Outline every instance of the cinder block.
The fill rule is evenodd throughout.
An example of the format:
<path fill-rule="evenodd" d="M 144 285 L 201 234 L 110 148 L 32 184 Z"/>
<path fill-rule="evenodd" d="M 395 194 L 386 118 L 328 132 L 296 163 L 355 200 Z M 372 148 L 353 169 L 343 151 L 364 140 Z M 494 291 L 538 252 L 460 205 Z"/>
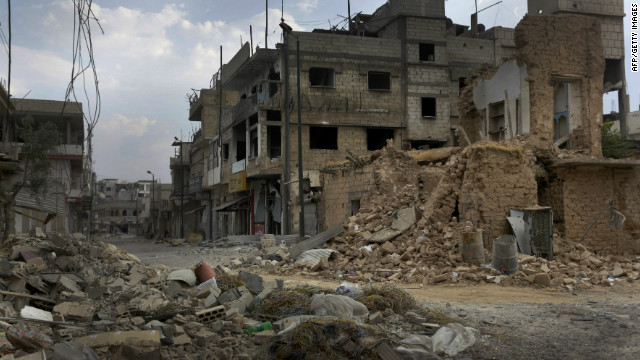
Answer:
<path fill-rule="evenodd" d="M 203 323 L 207 323 L 215 321 L 224 317 L 226 310 L 224 306 L 216 306 L 216 307 L 199 311 L 195 314 L 198 322 Z"/>

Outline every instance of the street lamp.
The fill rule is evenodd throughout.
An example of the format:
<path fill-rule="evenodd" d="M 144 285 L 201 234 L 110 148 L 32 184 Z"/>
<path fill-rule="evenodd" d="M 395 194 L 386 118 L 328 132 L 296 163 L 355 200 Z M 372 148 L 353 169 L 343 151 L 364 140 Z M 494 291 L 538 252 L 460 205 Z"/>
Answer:
<path fill-rule="evenodd" d="M 174 136 L 174 141 L 171 146 L 180 146 L 180 160 L 181 178 L 180 182 L 181 190 L 180 188 L 181 201 L 181 205 L 180 228 L 180 238 L 183 239 L 184 237 L 184 175 L 183 152 L 183 142 Z"/>
<path fill-rule="evenodd" d="M 292 28 L 283 21 L 279 25 L 286 33 L 295 37 L 296 39 L 296 52 L 297 74 L 297 101 L 298 123 L 298 167 L 299 173 L 298 177 L 299 193 L 300 216 L 299 219 L 299 231 L 300 237 L 304 237 L 305 233 L 304 227 L 304 202 L 303 189 L 304 191 L 303 182 L 303 169 L 302 136 L 301 107 L 301 87 L 300 64 L 300 46 L 299 37 L 293 33 Z M 287 47 L 287 54 L 284 55 L 288 57 L 288 35 L 285 39 Z"/>
<path fill-rule="evenodd" d="M 152 208 L 151 212 L 152 230 L 152 234 L 155 235 L 155 177 L 153 173 L 149 170 L 147 170 L 147 173 L 152 175 Z"/>

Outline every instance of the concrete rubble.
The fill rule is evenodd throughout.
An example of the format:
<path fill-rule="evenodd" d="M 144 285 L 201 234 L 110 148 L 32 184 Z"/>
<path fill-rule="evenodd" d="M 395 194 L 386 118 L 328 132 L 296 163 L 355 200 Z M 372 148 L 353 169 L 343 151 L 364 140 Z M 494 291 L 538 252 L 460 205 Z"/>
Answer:
<path fill-rule="evenodd" d="M 558 231 L 553 234 L 553 262 L 541 257 L 517 254 L 518 268 L 514 274 L 506 275 L 501 271 L 491 268 L 491 245 L 486 243 L 483 264 L 471 264 L 464 261 L 459 243 L 462 234 L 480 231 L 489 232 L 489 238 L 510 232 L 504 208 L 535 205 L 537 192 L 526 185 L 526 177 L 517 178 L 520 173 L 533 176 L 536 160 L 533 151 L 520 141 L 515 140 L 506 144 L 482 143 L 448 152 L 449 157 L 431 163 L 417 164 L 414 153 L 395 150 L 392 145 L 361 159 L 363 172 L 372 171 L 374 180 L 373 188 L 361 200 L 359 214 L 350 217 L 344 225 L 345 232 L 328 243 L 329 248 L 336 251 L 326 262 L 318 266 L 293 261 L 285 257 L 280 261 L 260 261 L 267 273 L 284 275 L 299 274 L 365 283 L 400 282 L 425 284 L 450 283 L 494 283 L 503 285 L 565 288 L 569 291 L 597 286 L 636 281 L 640 276 L 640 264 L 634 254 L 604 254 L 580 242 L 565 240 Z M 519 183 L 516 187 L 501 189 L 506 182 Z"/>
<path fill-rule="evenodd" d="M 0 304 L 0 348 L 2 359 L 36 358 L 131 359 L 201 359 L 204 353 L 207 359 L 233 359 L 280 358 L 266 351 L 274 346 L 282 348 L 296 346 L 291 334 L 304 324 L 314 324 L 320 326 L 317 330 L 338 326 L 345 336 L 356 327 L 366 327 L 369 335 L 326 339 L 346 355 L 353 347 L 360 347 L 375 358 L 392 359 L 400 355 L 389 343 L 372 341 L 394 334 L 398 341 L 407 334 L 424 332 L 424 324 L 432 322 L 424 305 L 420 307 L 410 295 L 396 288 L 370 289 L 348 293 L 355 298 L 342 295 L 335 290 L 310 287 L 285 288 L 282 280 L 266 280 L 256 274 L 240 269 L 235 273 L 222 266 L 215 266 L 215 281 L 200 278 L 199 264 L 193 268 L 171 271 L 163 265 L 147 266 L 136 257 L 112 245 L 86 239 L 80 234 L 47 234 L 43 237 L 13 236 L 0 249 L 0 283 L 2 298 Z M 275 301 L 286 303 L 297 309 L 273 313 L 265 312 L 265 305 Z M 272 329 L 248 335 L 247 330 L 268 320 Z M 278 261 L 262 260 L 261 266 L 289 262 L 285 251 L 285 260 Z M 320 255 L 318 263 L 327 268 L 328 256 Z M 28 260 L 40 258 L 39 266 L 34 266 Z M 290 300 L 290 294 L 298 294 L 297 300 Z M 336 351 L 330 347 L 321 351 Z M 438 317 L 442 320 L 460 320 Z"/>

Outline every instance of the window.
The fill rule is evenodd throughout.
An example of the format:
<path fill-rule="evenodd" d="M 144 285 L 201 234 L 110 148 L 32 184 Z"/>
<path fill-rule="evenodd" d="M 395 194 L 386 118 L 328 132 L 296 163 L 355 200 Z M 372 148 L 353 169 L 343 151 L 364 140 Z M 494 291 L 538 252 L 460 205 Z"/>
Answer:
<path fill-rule="evenodd" d="M 268 153 L 270 158 L 276 158 L 281 157 L 281 126 L 267 126 L 267 141 Z"/>
<path fill-rule="evenodd" d="M 318 127 L 310 126 L 310 149 L 321 149 L 338 150 L 338 127 Z"/>
<path fill-rule="evenodd" d="M 385 147 L 387 139 L 394 139 L 394 129 L 367 129 L 367 150 L 372 151 L 381 149 Z"/>
<path fill-rule="evenodd" d="M 368 90 L 380 90 L 391 91 L 391 74 L 388 72 L 381 72 L 370 71 L 368 74 Z"/>
<path fill-rule="evenodd" d="M 351 205 L 351 216 L 354 216 L 358 214 L 360 210 L 360 199 L 355 199 L 357 200 L 352 200 L 350 201 Z"/>
<path fill-rule="evenodd" d="M 310 68 L 309 73 L 310 87 L 324 87 L 335 88 L 335 73 L 333 69 L 329 68 Z"/>
<path fill-rule="evenodd" d="M 431 62 L 435 61 L 435 48 L 434 44 L 426 43 L 421 43 L 419 46 L 419 57 L 420 61 L 427 61 Z"/>
<path fill-rule="evenodd" d="M 258 141 L 258 134 L 257 129 L 254 129 L 250 131 L 250 158 L 254 158 L 258 156 L 258 150 L 259 146 Z"/>
<path fill-rule="evenodd" d="M 229 144 L 227 143 L 225 144 L 223 144 L 223 159 L 228 161 L 230 153 L 229 148 Z"/>
<path fill-rule="evenodd" d="M 426 97 L 422 98 L 422 117 L 436 117 L 436 99 L 431 97 Z"/>
<path fill-rule="evenodd" d="M 281 113 L 280 111 L 272 110 L 267 110 L 266 115 L 267 121 L 273 121 L 280 122 L 281 120 Z"/>

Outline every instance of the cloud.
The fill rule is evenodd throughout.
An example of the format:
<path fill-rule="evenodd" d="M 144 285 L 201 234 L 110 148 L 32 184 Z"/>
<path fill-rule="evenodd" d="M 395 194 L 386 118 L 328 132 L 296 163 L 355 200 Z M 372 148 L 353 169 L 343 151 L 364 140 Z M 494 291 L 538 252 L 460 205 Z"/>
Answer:
<path fill-rule="evenodd" d="M 103 130 L 110 136 L 119 136 L 126 137 L 130 136 L 141 137 L 147 133 L 150 127 L 157 124 L 157 120 L 151 120 L 146 117 L 130 118 L 122 114 L 117 113 L 112 118 L 107 120 L 103 120 L 100 127 L 97 131 Z"/>
<path fill-rule="evenodd" d="M 318 7 L 319 0 L 301 0 L 303 1 L 299 1 L 296 5 L 301 12 L 309 14 L 310 13 Z"/>

